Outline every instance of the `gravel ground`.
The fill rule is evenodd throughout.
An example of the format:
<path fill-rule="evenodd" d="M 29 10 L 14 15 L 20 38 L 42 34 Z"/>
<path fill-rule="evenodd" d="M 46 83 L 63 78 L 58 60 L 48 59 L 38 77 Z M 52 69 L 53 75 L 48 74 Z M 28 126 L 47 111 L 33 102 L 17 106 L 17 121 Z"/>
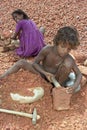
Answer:
<path fill-rule="evenodd" d="M 17 73 L 10 76 L 9 76 L 1 81 L 0 82 L 0 97 L 2 101 L 1 105 L 1 108 L 12 110 L 21 111 L 29 113 L 31 113 L 36 106 L 38 114 L 41 116 L 41 119 L 37 121 L 37 125 L 33 125 L 31 119 L 24 117 L 17 116 L 9 114 L 1 113 L 0 114 L 0 130 L 54 130 L 87 130 L 87 94 L 86 96 L 87 90 L 87 85 L 78 93 L 72 97 L 70 110 L 64 111 L 56 111 L 53 109 L 52 98 L 50 91 L 51 91 L 52 86 L 40 77 L 25 71 L 22 70 Z M 76 51 L 72 51 L 72 53 L 75 57 L 78 64 L 83 64 L 84 61 L 87 57 L 87 47 L 86 43 L 87 37 L 86 38 L 87 30 L 87 1 L 85 0 L 59 0 L 26 0 L 18 0 L 20 1 L 16 0 L 15 1 L 11 0 L 4 0 L 0 2 L 0 36 L 5 32 L 9 30 L 10 30 L 14 31 L 15 27 L 15 23 L 12 18 L 11 15 L 12 11 L 18 8 L 20 8 L 26 12 L 29 16 L 29 17 L 35 21 L 38 27 L 43 26 L 44 26 L 46 30 L 45 35 L 45 42 L 51 44 L 52 44 L 52 40 L 57 30 L 61 27 L 67 25 L 71 25 L 76 27 L 79 33 L 81 43 L 79 47 Z M 10 96 L 10 92 L 24 94 L 29 94 L 28 92 L 28 88 L 33 87 L 38 87 L 36 86 L 41 86 L 45 89 L 45 93 L 44 97 L 36 102 L 29 104 L 20 104 L 17 102 L 12 100 Z M 13 51 L 8 51 L 10 52 L 0 53 L 0 74 L 1 74 L 14 63 L 11 58 L 15 56 Z M 0 40 L 0 46 L 2 46 L 3 45 L 5 41 Z M 29 59 L 32 60 L 34 59 Z"/>

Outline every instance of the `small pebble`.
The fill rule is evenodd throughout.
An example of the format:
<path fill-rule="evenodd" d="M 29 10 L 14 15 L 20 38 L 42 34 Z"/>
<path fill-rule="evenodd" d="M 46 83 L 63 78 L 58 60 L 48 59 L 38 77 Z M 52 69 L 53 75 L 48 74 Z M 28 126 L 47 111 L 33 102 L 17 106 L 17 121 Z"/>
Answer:
<path fill-rule="evenodd" d="M 86 32 L 87 30 L 87 25 L 85 28 Z"/>
<path fill-rule="evenodd" d="M 79 19 L 81 17 L 77 16 L 76 15 L 76 19 Z"/>

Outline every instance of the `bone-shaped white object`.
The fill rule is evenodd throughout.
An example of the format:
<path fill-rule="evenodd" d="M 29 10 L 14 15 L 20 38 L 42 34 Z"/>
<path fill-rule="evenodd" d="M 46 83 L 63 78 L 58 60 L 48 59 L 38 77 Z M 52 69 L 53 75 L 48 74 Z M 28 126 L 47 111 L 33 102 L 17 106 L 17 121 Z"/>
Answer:
<path fill-rule="evenodd" d="M 19 102 L 20 103 L 30 103 L 34 102 L 38 100 L 44 96 L 44 89 L 41 87 L 35 87 L 37 88 L 33 88 L 33 89 L 34 96 L 22 96 L 16 93 L 17 94 L 10 93 L 11 98 L 14 100 Z M 32 90 L 32 89 L 28 89 L 31 90 Z"/>

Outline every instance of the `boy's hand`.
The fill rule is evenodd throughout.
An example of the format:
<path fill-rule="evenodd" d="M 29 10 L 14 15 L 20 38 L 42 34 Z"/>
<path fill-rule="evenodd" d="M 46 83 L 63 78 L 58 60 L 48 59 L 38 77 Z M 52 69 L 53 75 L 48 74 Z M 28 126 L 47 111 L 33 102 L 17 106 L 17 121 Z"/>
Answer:
<path fill-rule="evenodd" d="M 71 86 L 72 87 L 67 87 L 66 90 L 67 93 L 73 94 L 75 91 L 75 87 Z"/>
<path fill-rule="evenodd" d="M 48 81 L 52 82 L 52 77 L 54 77 L 54 75 L 50 73 L 46 73 L 46 75 L 45 75 L 48 80 Z"/>

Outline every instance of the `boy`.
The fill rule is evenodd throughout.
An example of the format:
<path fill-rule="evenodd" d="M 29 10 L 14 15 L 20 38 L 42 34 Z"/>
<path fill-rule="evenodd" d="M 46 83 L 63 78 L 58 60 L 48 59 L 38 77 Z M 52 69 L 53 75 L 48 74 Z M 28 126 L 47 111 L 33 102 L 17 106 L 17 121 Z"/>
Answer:
<path fill-rule="evenodd" d="M 82 77 L 81 73 L 76 64 L 74 60 L 70 54 L 69 53 L 72 49 L 76 49 L 76 47 L 80 44 L 79 41 L 78 37 L 78 33 L 76 29 L 68 26 L 67 26 L 59 29 L 53 40 L 54 45 L 52 46 L 49 45 L 43 48 L 35 59 L 33 63 L 29 62 L 28 62 L 25 60 L 21 60 L 17 62 L 0 77 L 1 78 L 2 78 L 8 75 L 17 72 L 20 68 L 24 68 L 22 69 L 27 70 L 37 74 L 39 74 L 44 77 L 49 81 L 52 82 L 52 78 L 55 77 L 55 79 L 59 82 L 60 86 L 66 86 L 66 82 L 67 82 L 69 78 L 69 74 L 72 72 L 74 72 L 76 77 L 74 84 L 72 86 L 68 87 L 68 92 L 71 93 L 75 92 L 75 91 L 78 87 L 80 83 Z"/>

